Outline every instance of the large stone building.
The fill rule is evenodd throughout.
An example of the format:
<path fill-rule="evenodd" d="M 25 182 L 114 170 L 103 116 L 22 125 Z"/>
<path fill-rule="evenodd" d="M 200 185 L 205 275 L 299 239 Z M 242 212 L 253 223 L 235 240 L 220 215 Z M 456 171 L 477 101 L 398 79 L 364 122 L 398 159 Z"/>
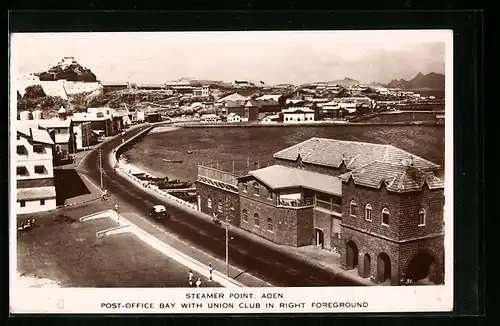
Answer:
<path fill-rule="evenodd" d="M 224 220 L 227 213 L 232 224 L 281 245 L 298 246 L 312 245 L 338 253 L 344 269 L 356 269 L 360 277 L 370 277 L 374 282 L 381 283 L 400 284 L 402 278 L 430 281 L 436 283 L 442 283 L 444 257 L 443 232 L 444 182 L 435 175 L 440 166 L 390 145 L 384 145 L 328 139 L 313 138 L 278 152 L 274 155 L 276 165 L 242 173 L 231 173 L 200 166 L 197 183 L 199 207 L 202 212 L 209 214 L 218 211 Z"/>

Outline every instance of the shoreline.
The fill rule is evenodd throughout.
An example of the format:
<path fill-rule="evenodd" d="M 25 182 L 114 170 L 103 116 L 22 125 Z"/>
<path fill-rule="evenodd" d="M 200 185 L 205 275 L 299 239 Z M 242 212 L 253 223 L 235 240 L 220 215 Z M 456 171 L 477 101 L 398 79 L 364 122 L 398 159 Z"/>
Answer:
<path fill-rule="evenodd" d="M 154 177 L 161 178 L 168 177 L 169 180 L 183 179 L 178 176 L 174 174 L 170 173 L 163 173 L 163 172 L 149 167 L 142 162 L 136 162 L 127 154 L 132 148 L 126 150 L 118 157 L 117 161 L 126 171 L 130 170 L 134 173 L 145 173 L 149 174 Z M 174 125 L 170 125 L 166 126 L 158 126 L 154 127 L 150 130 L 148 134 L 168 133 L 174 131 L 181 129 L 181 127 Z"/>

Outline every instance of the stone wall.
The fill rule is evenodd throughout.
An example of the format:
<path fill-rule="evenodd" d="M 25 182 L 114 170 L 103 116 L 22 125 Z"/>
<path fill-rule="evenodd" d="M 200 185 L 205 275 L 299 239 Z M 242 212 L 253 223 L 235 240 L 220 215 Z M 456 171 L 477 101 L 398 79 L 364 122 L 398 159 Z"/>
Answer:
<path fill-rule="evenodd" d="M 235 193 L 225 190 L 197 181 L 195 184 L 197 192 L 200 197 L 200 211 L 211 216 L 212 216 L 213 212 L 218 210 L 218 203 L 220 200 L 223 204 L 227 200 L 229 200 L 229 209 L 230 213 L 229 218 L 231 224 L 236 226 L 240 226 L 240 204 L 239 195 Z M 225 211 L 223 208 L 223 212 L 218 212 L 219 218 L 224 221 L 225 217 Z M 211 201 L 211 207 L 208 206 L 208 201 L 209 197 Z"/>

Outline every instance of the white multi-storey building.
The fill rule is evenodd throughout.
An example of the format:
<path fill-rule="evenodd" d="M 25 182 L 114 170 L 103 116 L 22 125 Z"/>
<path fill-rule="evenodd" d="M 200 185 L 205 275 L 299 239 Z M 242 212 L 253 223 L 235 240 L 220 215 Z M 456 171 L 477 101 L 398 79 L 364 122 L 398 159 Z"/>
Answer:
<path fill-rule="evenodd" d="M 313 122 L 315 119 L 315 115 L 314 110 L 311 109 L 306 107 L 294 107 L 282 110 L 283 116 L 283 122 L 286 123 L 296 123 Z"/>
<path fill-rule="evenodd" d="M 16 148 L 17 152 L 15 161 L 16 165 L 17 198 L 16 213 L 21 214 L 50 210 L 56 208 L 56 192 L 54 182 L 53 155 L 53 149 L 54 143 L 47 130 L 43 130 L 25 125 L 20 121 L 17 129 Z"/>

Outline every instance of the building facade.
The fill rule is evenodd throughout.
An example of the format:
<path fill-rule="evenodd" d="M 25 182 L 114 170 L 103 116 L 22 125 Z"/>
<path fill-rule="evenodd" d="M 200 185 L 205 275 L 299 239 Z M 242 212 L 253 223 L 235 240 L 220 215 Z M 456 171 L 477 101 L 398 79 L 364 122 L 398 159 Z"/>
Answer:
<path fill-rule="evenodd" d="M 304 107 L 293 107 L 286 109 L 282 110 L 283 116 L 283 122 L 286 123 L 298 123 L 311 122 L 315 121 L 315 113 L 312 109 Z"/>
<path fill-rule="evenodd" d="M 397 285 L 407 278 L 420 282 L 442 283 L 444 272 L 443 216 L 444 204 L 444 182 L 436 176 L 440 166 L 390 145 L 384 145 L 318 138 L 312 138 L 275 153 L 276 165 L 246 172 L 238 176 L 212 168 L 207 180 L 207 169 L 199 172 L 198 180 L 200 184 L 199 199 L 201 211 L 211 215 L 221 198 L 229 198 L 235 210 L 239 207 L 235 220 L 239 220 L 239 227 L 275 243 L 295 247 L 313 245 L 339 254 L 342 267 L 346 269 L 356 269 L 359 276 L 369 278 L 374 282 Z"/>
<path fill-rule="evenodd" d="M 79 151 L 83 150 L 97 143 L 97 139 L 96 135 L 92 131 L 92 127 L 90 122 L 79 122 L 73 124 L 73 132 L 75 136 L 76 150 Z"/>
<path fill-rule="evenodd" d="M 54 209 L 56 208 L 56 193 L 54 181 L 53 156 L 53 151 L 54 143 L 47 130 L 43 130 L 36 127 L 24 126 L 22 121 L 18 121 L 19 125 L 17 129 L 16 147 L 16 186 L 17 196 L 15 210 L 17 214 L 25 214 Z"/>
<path fill-rule="evenodd" d="M 393 285 L 401 284 L 401 279 L 411 279 L 415 281 L 426 279 L 433 283 L 442 283 L 444 272 L 444 234 L 443 221 L 444 195 L 443 191 L 444 183 L 431 172 L 425 172 L 411 165 L 394 165 L 382 162 L 374 162 L 362 168 L 347 173 L 339 177 L 344 180 L 341 234 L 342 241 L 341 262 L 345 269 L 357 269 L 359 275 L 378 283 L 388 282 Z"/>

